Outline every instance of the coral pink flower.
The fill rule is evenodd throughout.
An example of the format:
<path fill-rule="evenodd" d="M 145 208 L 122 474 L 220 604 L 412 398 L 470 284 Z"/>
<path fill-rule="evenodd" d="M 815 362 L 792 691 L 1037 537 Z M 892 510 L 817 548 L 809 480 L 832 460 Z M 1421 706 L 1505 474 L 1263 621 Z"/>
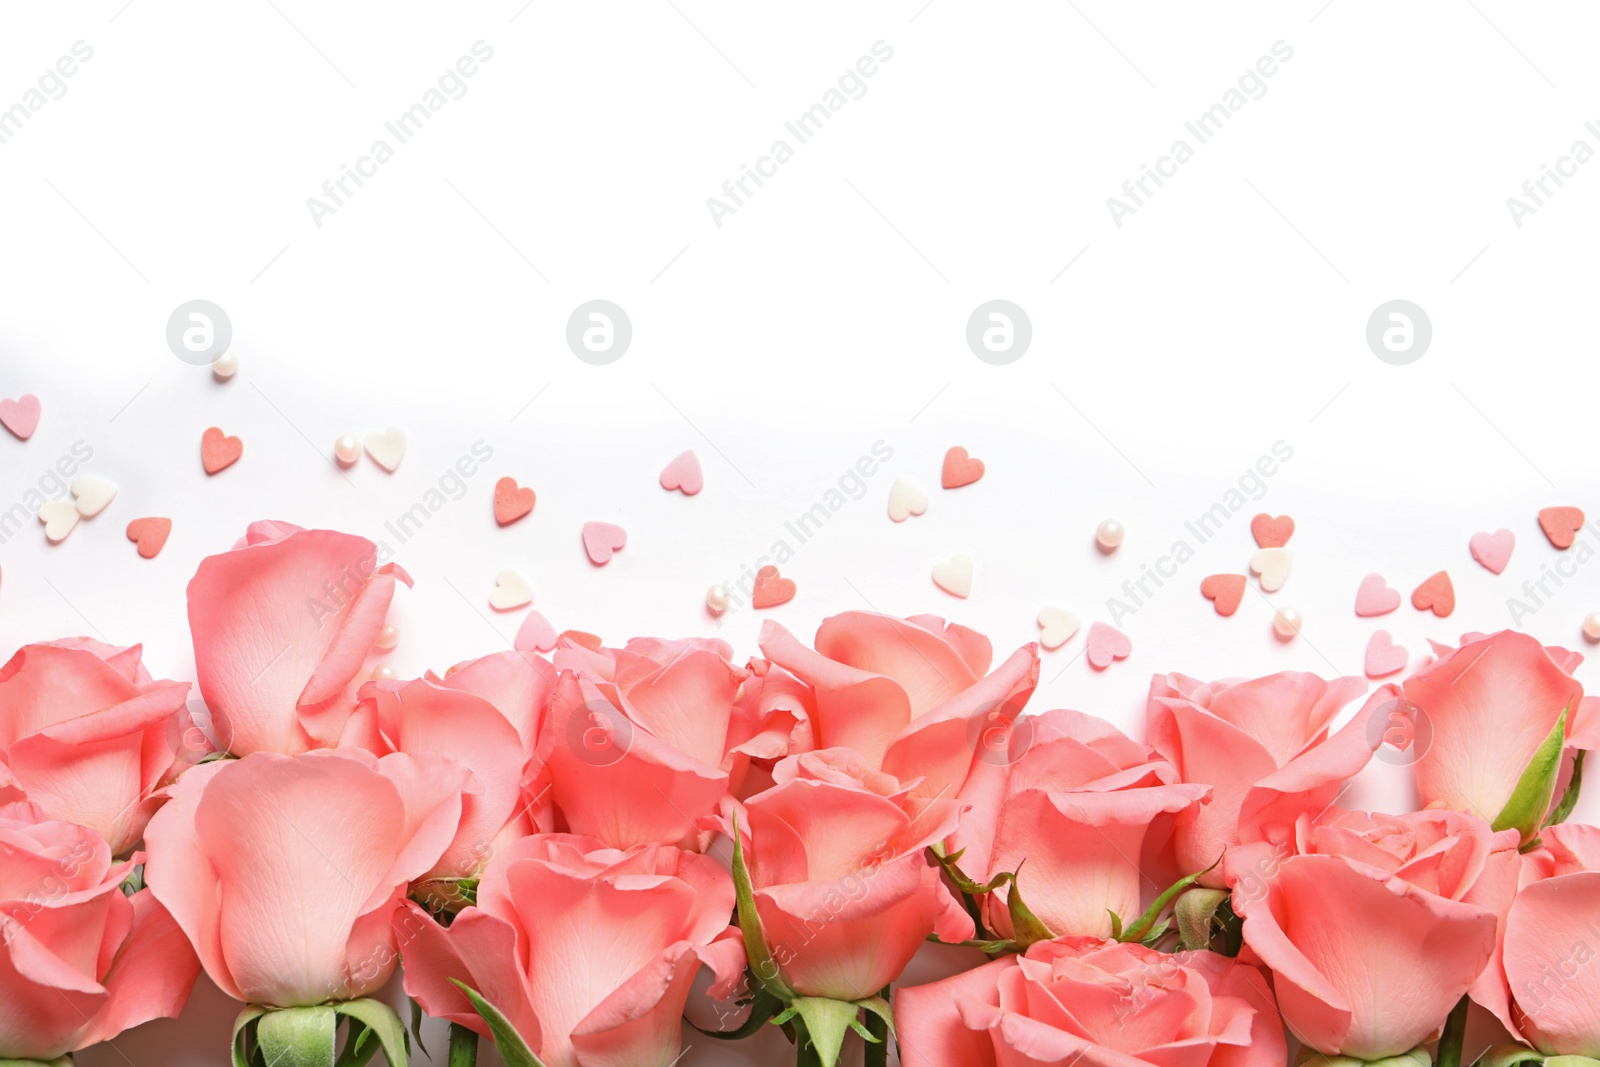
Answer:
<path fill-rule="evenodd" d="M 1103 720 L 1071 710 L 1056 710 L 1018 720 L 1011 733 L 1013 761 L 981 759 L 960 799 L 971 807 L 949 844 L 962 852 L 958 865 L 973 881 L 986 882 L 1001 873 L 1018 872 L 1018 886 L 1029 909 L 1057 936 L 1110 937 L 1113 912 L 1129 926 L 1141 913 L 1142 876 L 1139 863 L 1148 827 L 1159 815 L 1189 811 L 1209 795 L 1210 786 L 1178 783 L 1174 767 Z M 1004 887 L 984 897 L 984 924 L 1001 937 L 1012 934 L 1007 902 L 1009 890 Z M 1205 868 L 1218 858 L 1214 855 L 1186 874 Z"/>
<path fill-rule="evenodd" d="M 824 620 L 817 632 L 814 652 L 774 621 L 764 622 L 759 643 L 764 656 L 815 688 L 817 709 L 811 723 L 818 748 L 849 747 L 859 752 L 868 765 L 911 783 L 917 796 L 953 797 L 960 791 L 972 769 L 984 732 L 1015 720 L 1038 682 L 1037 645 L 1025 645 L 991 673 L 992 646 L 986 636 L 926 614 L 907 619 L 850 611 Z"/>
<path fill-rule="evenodd" d="M 1023 956 L 1008 956 L 940 982 L 898 990 L 895 1005 L 903 1067 L 1018 1067 L 1035 1064 L 1082 1064 L 1091 1067 L 1281 1067 L 1286 1061 L 1286 1043 L 1271 989 L 1255 967 L 1206 951 L 1166 954 L 1137 945 L 1087 938 L 1065 938 L 1033 944 Z"/>
<path fill-rule="evenodd" d="M 1176 820 L 1173 842 L 1178 867 L 1188 874 L 1209 867 L 1234 842 L 1261 840 L 1265 826 L 1291 827 L 1301 811 L 1318 811 L 1332 803 L 1346 782 L 1367 764 L 1383 737 L 1368 730 L 1369 713 L 1394 697 L 1369 700 L 1359 715 L 1335 733 L 1330 726 L 1342 708 L 1366 690 L 1363 679 L 1348 677 L 1327 681 L 1310 673 L 1284 672 L 1260 678 L 1207 683 L 1178 673 L 1153 677 L 1147 707 L 1149 745 L 1176 767 L 1181 781 L 1213 786 L 1210 803 L 1188 810 Z M 1203 884 L 1219 888 L 1223 885 L 1220 865 L 1202 879 Z"/>
<path fill-rule="evenodd" d="M 730 876 L 709 857 L 651 843 L 620 852 L 590 838 L 551 834 L 523 838 L 494 857 L 480 883 L 476 905 L 460 912 L 446 929 L 409 901 L 393 923 L 405 957 L 405 990 L 430 1014 L 488 1035 L 486 1024 L 450 978 L 466 983 L 499 1009 L 547 1067 L 615 1067 L 673 1063 L 680 1049 L 680 1019 L 693 981 L 703 962 L 715 972 L 712 995 L 726 998 L 742 975 L 746 956 L 737 929 L 727 925 L 736 898 Z"/>
<path fill-rule="evenodd" d="M 363 538 L 331 531 L 307 530 L 282 522 L 256 522 L 232 550 L 203 559 L 188 587 L 189 615 L 200 691 L 212 713 L 218 748 L 239 756 L 263 750 L 287 754 L 336 745 L 356 705 L 357 677 L 383 624 L 397 581 L 411 583 L 405 572 L 393 564 L 379 565 L 376 545 Z"/>
<path fill-rule="evenodd" d="M 1304 1044 L 1320 1052 L 1371 1060 L 1403 1053 L 1436 1036 L 1450 1011 L 1492 961 L 1498 929 L 1516 886 L 1520 864 L 1516 831 L 1493 832 L 1480 818 L 1441 810 L 1392 817 L 1330 809 L 1319 817 L 1301 816 L 1289 840 L 1242 845 L 1230 850 L 1226 864 L 1234 911 L 1244 917 L 1244 942 L 1274 974 L 1276 995 L 1287 1026 Z"/>
<path fill-rule="evenodd" d="M 748 824 L 739 828 L 748 838 L 747 857 L 757 910 L 770 951 L 788 985 L 803 995 L 851 1001 L 874 995 L 897 976 L 931 932 L 949 942 L 971 937 L 975 928 L 924 853 L 927 846 L 947 836 L 956 826 L 959 808 L 954 800 L 920 798 L 890 774 L 870 769 L 852 749 L 831 749 L 785 758 L 774 770 L 776 785 L 746 801 Z"/>
<path fill-rule="evenodd" d="M 125 897 L 120 884 L 142 857 L 115 864 L 105 840 L 86 827 L 48 818 L 35 804 L 0 804 L 0 1059 L 45 1061 L 111 1038 L 150 1019 L 178 1016 L 198 974 L 200 965 L 178 926 L 147 889 Z"/>
<path fill-rule="evenodd" d="M 154 680 L 141 664 L 141 647 L 120 648 L 84 638 L 25 646 L 0 671 L 0 798 L 25 796 L 49 816 L 88 826 L 99 832 L 119 856 L 134 847 L 159 800 L 152 794 L 178 762 L 184 743 L 186 683 Z"/>
<path fill-rule="evenodd" d="M 395 754 L 380 759 L 358 749 L 339 749 L 291 757 L 268 753 L 204 764 L 183 774 L 170 789 L 171 798 L 147 826 L 146 882 L 188 936 L 212 982 L 234 999 L 274 1007 L 306 1006 L 361 997 L 380 987 L 393 971 L 398 952 L 390 921 L 411 880 L 432 869 L 458 829 L 467 771 L 443 756 Z"/>

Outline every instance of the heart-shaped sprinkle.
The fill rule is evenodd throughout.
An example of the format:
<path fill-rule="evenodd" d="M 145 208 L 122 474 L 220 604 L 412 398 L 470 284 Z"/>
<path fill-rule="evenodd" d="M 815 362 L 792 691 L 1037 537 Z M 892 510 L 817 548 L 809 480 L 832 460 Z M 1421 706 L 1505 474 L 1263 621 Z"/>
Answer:
<path fill-rule="evenodd" d="M 662 471 L 659 479 L 662 487 L 669 491 L 678 490 L 688 497 L 698 494 L 703 487 L 703 474 L 696 454 L 691 450 L 686 450 L 671 461 Z"/>
<path fill-rule="evenodd" d="M 1541 510 L 1538 514 L 1538 522 L 1553 547 L 1564 550 L 1570 547 L 1574 542 L 1576 533 L 1585 524 L 1585 515 L 1581 509 L 1574 507 L 1549 507 Z"/>
<path fill-rule="evenodd" d="M 535 492 L 530 488 L 520 487 L 514 478 L 507 476 L 499 479 L 495 484 L 494 497 L 494 512 L 497 523 L 501 526 L 508 525 L 528 515 L 535 506 L 536 499 Z"/>
<path fill-rule="evenodd" d="M 0 424 L 21 440 L 27 440 L 35 432 L 41 413 L 41 403 L 35 395 L 25 394 L 15 399 L 0 399 Z"/>
<path fill-rule="evenodd" d="M 705 602 L 708 612 L 714 616 L 720 616 L 728 610 L 732 601 L 732 592 L 726 582 L 719 582 L 709 587 L 706 594 Z"/>
<path fill-rule="evenodd" d="M 372 459 L 387 471 L 392 472 L 397 468 L 405 453 L 407 441 L 403 432 L 397 428 L 391 427 L 384 432 L 370 431 L 363 437 L 363 446 Z"/>
<path fill-rule="evenodd" d="M 201 442 L 201 452 L 204 469 L 208 475 L 213 475 L 230 466 L 241 457 L 243 448 L 240 438 L 233 436 L 226 436 L 220 428 L 212 426 L 204 431 Z"/>
<path fill-rule="evenodd" d="M 558 636 L 558 641 L 565 641 L 593 652 L 600 652 L 603 646 L 603 641 L 599 636 L 585 631 L 573 630 L 564 630 Z"/>
<path fill-rule="evenodd" d="M 1259 576 L 1261 589 L 1269 593 L 1274 592 L 1281 588 L 1289 573 L 1292 561 L 1292 555 L 1289 550 L 1281 547 L 1259 548 L 1251 557 L 1249 565 L 1251 572 Z"/>
<path fill-rule="evenodd" d="M 71 484 L 71 492 L 75 500 L 77 509 L 82 517 L 90 518 L 98 514 L 108 506 L 117 494 L 117 486 L 109 480 L 90 475 L 79 475 Z"/>
<path fill-rule="evenodd" d="M 1409 660 L 1409 653 L 1405 648 L 1394 644 L 1389 633 L 1384 630 L 1377 630 L 1371 635 L 1365 653 L 1365 674 L 1371 678 L 1384 677 L 1404 669 Z"/>
<path fill-rule="evenodd" d="M 44 524 L 46 538 L 53 543 L 59 543 L 74 529 L 80 518 L 79 512 L 71 500 L 48 500 L 38 509 L 38 518 Z"/>
<path fill-rule="evenodd" d="M 905 476 L 897 476 L 890 489 L 888 501 L 888 514 L 893 522 L 902 522 L 914 515 L 920 516 L 927 510 L 929 499 L 925 490 L 915 481 Z"/>
<path fill-rule="evenodd" d="M 525 652 L 531 651 L 544 652 L 551 652 L 557 646 L 557 633 L 547 619 L 536 610 L 531 610 L 523 620 L 514 638 L 513 645 L 515 650 Z"/>
<path fill-rule="evenodd" d="M 1247 585 L 1246 576 L 1237 574 L 1215 574 L 1203 579 L 1199 589 L 1205 598 L 1212 601 L 1217 614 L 1226 617 L 1233 615 L 1240 605 Z"/>
<path fill-rule="evenodd" d="M 970 593 L 973 578 L 974 566 L 971 557 L 961 552 L 935 565 L 932 572 L 932 579 L 937 586 L 950 594 L 959 598 L 966 598 Z"/>
<path fill-rule="evenodd" d="M 778 568 L 768 564 L 758 570 L 752 594 L 752 604 L 754 608 L 761 609 L 773 607 L 786 603 L 793 599 L 797 591 L 796 585 L 792 580 L 781 577 Z"/>
<path fill-rule="evenodd" d="M 490 606 L 498 611 L 507 611 L 516 609 L 531 603 L 533 596 L 533 590 L 527 580 L 513 568 L 501 569 L 496 578 L 496 586 L 489 598 Z"/>
<path fill-rule="evenodd" d="M 1508 564 L 1515 544 L 1514 533 L 1508 529 L 1501 529 L 1493 533 L 1477 532 L 1469 539 L 1469 549 L 1474 559 L 1494 574 L 1501 574 Z"/>
<path fill-rule="evenodd" d="M 1091 624 L 1087 640 L 1087 658 L 1091 666 L 1097 670 L 1104 670 L 1115 660 L 1125 659 L 1131 652 L 1131 641 L 1127 634 L 1109 625 L 1096 621 Z"/>
<path fill-rule="evenodd" d="M 126 538 L 136 543 L 138 553 L 142 558 L 151 559 L 158 555 L 166 543 L 172 529 L 172 519 L 163 517 L 146 517 L 132 520 L 126 527 Z"/>
<path fill-rule="evenodd" d="M 1453 612 L 1455 605 L 1455 593 L 1447 571 L 1440 571 L 1429 577 L 1413 591 L 1411 598 L 1414 608 L 1424 611 L 1431 610 L 1438 617 L 1447 617 Z"/>
<path fill-rule="evenodd" d="M 1402 601 L 1399 591 L 1388 586 L 1384 578 L 1375 572 L 1364 577 L 1358 588 L 1355 604 L 1355 611 L 1358 616 L 1368 617 L 1385 615 L 1397 609 Z"/>
<path fill-rule="evenodd" d="M 626 544 L 626 532 L 622 527 L 609 523 L 593 521 L 584 523 L 582 530 L 582 539 L 586 552 L 593 563 L 598 566 L 609 562 L 616 551 L 620 551 Z"/>
<path fill-rule="evenodd" d="M 974 483 L 985 474 L 985 466 L 982 461 L 969 456 L 965 447 L 955 446 L 948 450 L 943 462 L 941 482 L 943 488 L 952 489 Z"/>
<path fill-rule="evenodd" d="M 1295 529 L 1294 519 L 1287 515 L 1274 517 L 1264 512 L 1253 517 L 1250 526 L 1252 534 L 1260 548 L 1280 548 L 1287 544 Z"/>
<path fill-rule="evenodd" d="M 1038 611 L 1037 623 L 1041 631 L 1040 642 L 1046 650 L 1053 650 L 1062 646 L 1078 632 L 1081 622 L 1077 616 L 1059 607 L 1047 606 Z"/>

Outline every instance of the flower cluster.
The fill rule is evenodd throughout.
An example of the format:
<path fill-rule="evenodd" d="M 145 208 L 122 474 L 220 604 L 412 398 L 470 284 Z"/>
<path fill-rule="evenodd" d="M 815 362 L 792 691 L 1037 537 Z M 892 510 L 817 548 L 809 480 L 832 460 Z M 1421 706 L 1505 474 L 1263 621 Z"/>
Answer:
<path fill-rule="evenodd" d="M 1303 1061 L 1460 1066 L 1466 1008 L 1474 1001 L 1503 1024 L 1508 1042 L 1484 1053 L 1485 1067 L 1536 1061 L 1600 1065 L 1600 829 L 1568 823 L 1600 715 L 1571 675 L 1580 657 L 1518 633 L 1470 634 L 1401 685 L 1289 672 L 1251 680 L 1152 679 L 1143 742 L 1081 711 L 1029 709 L 1040 665 L 1032 644 L 998 660 L 984 635 L 938 618 L 846 613 L 825 620 L 809 644 L 769 620 L 745 663 L 721 640 L 636 638 L 620 648 L 569 630 L 549 657 L 504 650 L 411 680 L 372 679 L 367 665 L 397 587 L 411 580 L 363 538 L 263 521 L 229 551 L 203 561 L 187 590 L 200 704 L 185 683 L 153 679 L 133 649 L 74 638 L 23 647 L 0 674 L 0 1062 L 55 1062 L 144 1021 L 180 1013 L 199 971 L 242 1005 L 231 1050 L 235 1064 L 330 1063 L 343 1026 L 342 1063 L 406 1062 L 407 1029 L 374 995 L 397 971 L 420 1011 L 451 1023 L 450 1063 L 472 1063 L 481 1036 L 513 1064 L 589 1067 L 673 1063 L 691 998 L 717 1005 L 718 1037 L 782 1027 L 800 1064 L 834 1064 L 858 1034 L 873 1065 L 895 1044 L 907 1067 L 1077 1063 L 1122 1067 L 1276 1067 L 1298 1046 Z M 1340 806 L 1347 785 L 1379 752 L 1412 766 L 1420 811 L 1381 814 Z M 905 985 L 901 973 L 926 942 L 943 942 L 953 977 Z"/>

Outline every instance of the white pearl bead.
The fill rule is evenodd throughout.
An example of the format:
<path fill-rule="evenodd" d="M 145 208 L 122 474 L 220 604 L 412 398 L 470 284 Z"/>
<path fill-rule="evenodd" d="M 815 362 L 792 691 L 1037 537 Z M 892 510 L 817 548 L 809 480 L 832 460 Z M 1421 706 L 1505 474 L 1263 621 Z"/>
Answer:
<path fill-rule="evenodd" d="M 709 587 L 706 596 L 706 608 L 714 616 L 720 616 L 727 610 L 731 602 L 731 595 L 730 591 L 725 583 L 718 583 Z"/>
<path fill-rule="evenodd" d="M 1108 553 L 1115 551 L 1123 541 L 1125 536 L 1125 531 L 1121 523 L 1114 519 L 1106 519 L 1099 524 L 1096 531 L 1096 541 L 1101 551 Z"/>
<path fill-rule="evenodd" d="M 237 372 L 239 368 L 239 360 L 235 352 L 228 350 L 211 362 L 211 369 L 216 380 L 225 381 L 232 378 Z"/>
<path fill-rule="evenodd" d="M 1273 627 L 1275 633 L 1280 640 L 1287 641 L 1294 639 L 1300 631 L 1303 624 L 1303 618 L 1297 609 L 1290 607 L 1285 607 L 1277 610 L 1274 616 Z"/>
<path fill-rule="evenodd" d="M 1600 613 L 1591 613 L 1583 622 L 1583 634 L 1590 643 L 1600 643 Z"/>
<path fill-rule="evenodd" d="M 334 448 L 335 456 L 339 463 L 346 466 L 352 465 L 359 460 L 362 450 L 361 441 L 354 435 L 347 434 L 341 436 L 336 440 Z"/>
<path fill-rule="evenodd" d="M 391 650 L 396 647 L 399 639 L 399 632 L 396 626 L 390 623 L 385 623 L 381 628 L 374 643 L 374 648 L 383 651 Z"/>
<path fill-rule="evenodd" d="M 372 669 L 371 678 L 377 681 L 386 681 L 394 679 L 396 675 L 394 669 L 387 664 L 378 664 Z"/>

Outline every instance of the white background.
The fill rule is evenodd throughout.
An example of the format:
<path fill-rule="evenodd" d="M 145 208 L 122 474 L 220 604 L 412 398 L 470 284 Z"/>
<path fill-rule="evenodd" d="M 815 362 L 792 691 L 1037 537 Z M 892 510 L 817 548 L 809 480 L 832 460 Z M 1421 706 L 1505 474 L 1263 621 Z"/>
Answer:
<path fill-rule="evenodd" d="M 745 657 L 765 615 L 809 638 L 820 618 L 845 609 L 940 613 L 992 635 L 999 655 L 1035 637 L 1034 613 L 1047 602 L 1106 620 L 1106 599 L 1160 558 L 1278 440 L 1294 451 L 1266 488 L 1124 624 L 1134 653 L 1101 674 L 1080 659 L 1083 637 L 1046 656 L 1035 708 L 1076 706 L 1138 732 L 1150 674 L 1360 673 L 1367 635 L 1385 627 L 1422 662 L 1427 641 L 1512 625 L 1507 600 L 1557 560 L 1534 519 L 1549 504 L 1600 510 L 1594 455 L 1593 243 L 1600 163 L 1579 172 L 1518 229 L 1505 201 L 1588 133 L 1600 84 L 1590 53 L 1600 17 L 1584 5 L 1475 2 L 1177 5 L 927 3 L 767 5 L 658 0 L 589 6 L 545 0 L 443 5 L 112 0 L 81 5 L 8 5 L 0 19 L 0 107 L 10 107 L 80 39 L 94 55 L 0 150 L 0 397 L 37 393 L 45 416 L 26 444 L 0 433 L 0 511 L 21 499 L 78 440 L 94 450 L 84 469 L 121 486 L 111 509 L 51 548 L 34 522 L 0 545 L 0 647 L 81 632 L 144 646 L 156 675 L 193 678 L 183 588 L 201 556 L 222 550 L 256 517 L 344 529 L 385 541 L 418 582 L 394 609 L 404 639 L 388 660 L 405 676 L 506 646 L 519 620 L 486 607 L 497 570 L 521 568 L 549 619 L 620 643 L 632 635 L 722 635 Z M 783 569 L 800 594 L 777 611 L 706 615 L 708 584 L 739 577 L 878 440 L 894 457 Z M 480 39 L 494 58 L 319 229 L 305 205 L 427 91 Z M 1115 226 L 1105 201 L 1153 162 L 1280 40 L 1294 56 L 1142 209 Z M 154 1024 L 79 1058 L 87 1064 L 221 1063 L 232 1006 L 204 983 L 183 1022 Z M 1262 509 L 1297 519 L 1289 584 L 1220 619 L 1197 591 L 1203 576 L 1246 567 L 1249 516 Z M 225 385 L 166 349 L 167 315 L 193 297 L 227 309 L 243 369 Z M 1377 570 L 1404 594 L 1439 568 L 1456 583 L 1457 613 L 1356 619 L 1351 606 L 1360 577 Z M 1380 363 L 1364 342 L 1367 316 L 1394 297 L 1416 301 L 1432 317 L 1433 346 L 1409 367 Z M 580 363 L 563 341 L 572 309 L 598 296 L 628 310 L 633 345 L 609 367 Z M 964 343 L 968 314 L 997 296 L 1027 309 L 1033 346 L 1008 367 L 980 363 Z M 1582 617 L 1600 607 L 1600 565 L 1585 566 L 1519 627 L 1580 649 Z M 405 545 L 384 530 L 480 440 L 494 458 Z M 879 40 L 894 53 L 808 144 L 784 130 Z M 394 425 L 411 443 L 398 472 L 330 464 L 335 437 Z M 705 203 L 781 137 L 796 154 L 719 229 Z M 492 483 L 503 474 L 537 490 L 533 517 L 502 530 L 491 519 Z M 603 569 L 583 557 L 578 528 L 592 518 L 624 525 L 629 546 Z M 690 500 L 655 485 L 660 467 L 685 447 L 701 456 L 707 488 Z M 245 440 L 241 462 L 211 479 L 199 467 L 199 434 L 213 424 Z M 1467 555 L 1470 534 L 1503 526 L 1517 534 L 1511 565 L 1496 578 Z M 933 497 L 928 513 L 897 527 L 884 514 L 895 475 L 916 477 Z M 931 565 L 958 550 L 977 560 L 971 599 L 950 598 L 930 584 Z M 940 457 L 955 443 L 988 463 L 981 483 L 940 491 Z M 162 556 L 141 561 L 122 528 L 144 514 L 175 520 Z M 1405 805 L 1404 769 L 1376 766 L 1361 787 L 1369 804 Z M 1271 638 L 1272 601 L 1305 613 L 1304 636 L 1287 646 Z M 1093 549 L 1095 524 L 1114 515 L 1130 533 L 1110 558 Z M 683 1063 L 747 1062 L 697 1039 Z"/>

